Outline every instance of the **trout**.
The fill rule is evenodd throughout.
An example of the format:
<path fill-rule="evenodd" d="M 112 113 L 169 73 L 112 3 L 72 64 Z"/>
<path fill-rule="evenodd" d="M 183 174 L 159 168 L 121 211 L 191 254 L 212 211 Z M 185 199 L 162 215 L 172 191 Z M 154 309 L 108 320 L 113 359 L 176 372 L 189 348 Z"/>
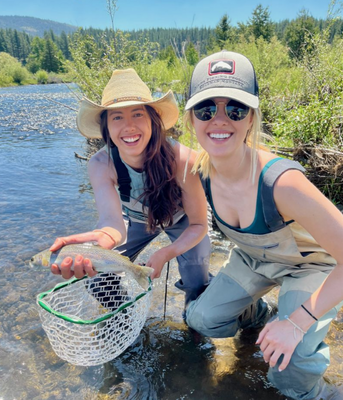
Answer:
<path fill-rule="evenodd" d="M 129 273 L 146 291 L 149 285 L 148 278 L 153 271 L 153 268 L 137 265 L 132 263 L 129 258 L 121 255 L 117 252 L 112 250 L 108 250 L 99 246 L 83 243 L 85 244 L 73 244 L 65 246 L 55 252 L 51 252 L 48 248 L 32 257 L 30 261 L 30 267 L 36 266 L 51 267 L 52 264 L 57 264 L 59 267 L 64 258 L 70 257 L 74 260 L 77 255 L 81 255 L 85 258 L 89 258 L 91 260 L 93 268 L 98 272 Z M 70 269 L 73 270 L 73 265 Z"/>

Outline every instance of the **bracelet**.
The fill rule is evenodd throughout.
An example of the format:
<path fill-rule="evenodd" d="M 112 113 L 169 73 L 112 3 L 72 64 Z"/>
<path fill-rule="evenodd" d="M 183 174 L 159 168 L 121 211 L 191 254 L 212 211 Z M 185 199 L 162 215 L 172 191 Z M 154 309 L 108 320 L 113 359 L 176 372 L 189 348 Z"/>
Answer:
<path fill-rule="evenodd" d="M 307 308 L 303 305 L 300 306 L 315 320 L 318 321 L 318 320 Z"/>
<path fill-rule="evenodd" d="M 92 231 L 95 232 L 101 232 L 105 234 L 113 240 L 114 244 L 118 243 L 116 241 L 111 234 L 106 231 L 102 229 L 96 229 Z"/>
<path fill-rule="evenodd" d="M 293 332 L 295 340 L 296 338 L 296 329 L 298 329 L 303 335 L 304 336 L 307 332 L 305 331 L 295 323 L 294 323 L 286 314 L 284 318 L 290 322 L 294 327 L 294 332 Z M 303 341 L 303 336 L 301 341 L 302 343 Z"/>

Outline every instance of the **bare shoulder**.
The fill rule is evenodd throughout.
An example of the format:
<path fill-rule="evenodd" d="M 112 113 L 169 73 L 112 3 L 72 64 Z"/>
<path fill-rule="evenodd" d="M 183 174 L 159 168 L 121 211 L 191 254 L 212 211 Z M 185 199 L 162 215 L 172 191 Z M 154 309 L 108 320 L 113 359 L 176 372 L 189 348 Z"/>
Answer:
<path fill-rule="evenodd" d="M 300 170 L 286 170 L 278 179 L 275 185 L 274 192 L 274 197 L 280 212 L 297 220 L 298 215 L 307 215 L 314 212 L 323 214 L 327 213 L 337 217 L 341 217 L 339 210 L 335 207 L 331 201 L 323 195 L 321 191 L 313 184 L 309 180 Z"/>
<path fill-rule="evenodd" d="M 92 165 L 96 165 L 100 163 L 105 164 L 105 163 L 108 164 L 109 158 L 107 151 L 103 148 L 92 155 L 89 161 L 89 164 Z"/>
<path fill-rule="evenodd" d="M 178 168 L 184 168 L 188 160 L 188 164 L 191 168 L 192 167 L 195 161 L 196 157 L 198 153 L 194 150 L 178 142 L 177 142 L 174 147 L 175 156 L 178 166 Z"/>
<path fill-rule="evenodd" d="M 88 163 L 88 169 L 90 177 L 101 175 L 104 177 L 106 176 L 110 178 L 116 182 L 116 175 L 114 166 L 106 150 L 104 148 L 93 154 Z"/>
<path fill-rule="evenodd" d="M 275 186 L 278 190 L 303 191 L 312 191 L 317 189 L 308 179 L 304 174 L 304 173 L 296 169 L 289 169 L 282 174 L 278 179 Z"/>
<path fill-rule="evenodd" d="M 265 150 L 259 150 L 258 153 L 258 157 L 262 167 L 267 164 L 267 163 L 273 159 L 278 158 L 279 158 L 278 156 L 273 153 L 270 152 Z"/>
<path fill-rule="evenodd" d="M 338 263 L 343 263 L 343 249 L 342 245 L 343 237 L 343 216 L 339 209 L 314 186 L 306 177 L 303 173 L 297 170 L 289 170 L 282 174 L 276 183 L 274 191 L 274 198 L 278 209 L 281 214 L 288 219 L 292 219 L 297 222 L 310 233 L 317 242 L 323 248 L 336 259 Z"/>

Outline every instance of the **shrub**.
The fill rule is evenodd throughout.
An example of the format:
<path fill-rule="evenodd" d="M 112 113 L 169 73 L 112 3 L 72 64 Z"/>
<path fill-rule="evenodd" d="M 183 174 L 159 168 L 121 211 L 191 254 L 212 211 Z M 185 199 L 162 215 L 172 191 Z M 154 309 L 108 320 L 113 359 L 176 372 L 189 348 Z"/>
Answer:
<path fill-rule="evenodd" d="M 16 66 L 12 69 L 11 73 L 14 82 L 20 85 L 23 84 L 29 80 L 30 78 L 29 72 L 24 67 L 20 66 Z"/>
<path fill-rule="evenodd" d="M 43 70 L 38 70 L 35 75 L 37 82 L 37 83 L 42 84 L 46 84 L 48 81 L 48 74 L 47 72 Z"/>

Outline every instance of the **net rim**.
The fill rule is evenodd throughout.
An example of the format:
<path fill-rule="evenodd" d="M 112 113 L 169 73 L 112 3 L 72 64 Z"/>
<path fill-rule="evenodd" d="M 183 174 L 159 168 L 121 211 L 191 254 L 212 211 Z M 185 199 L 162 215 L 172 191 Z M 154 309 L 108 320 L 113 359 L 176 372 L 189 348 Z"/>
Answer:
<path fill-rule="evenodd" d="M 73 277 L 70 281 L 60 283 L 56 285 L 51 289 L 47 291 L 37 294 L 37 304 L 46 311 L 55 316 L 68 322 L 81 325 L 94 325 L 104 321 L 110 318 L 124 310 L 149 293 L 152 289 L 152 281 L 150 277 L 148 277 L 149 286 L 147 290 L 141 293 L 134 297 L 131 301 L 124 303 L 114 311 L 107 313 L 100 317 L 93 320 L 86 320 L 76 317 L 72 317 L 59 312 L 53 309 L 43 300 L 46 296 L 63 288 L 88 278 L 87 276 L 79 279 Z"/>

